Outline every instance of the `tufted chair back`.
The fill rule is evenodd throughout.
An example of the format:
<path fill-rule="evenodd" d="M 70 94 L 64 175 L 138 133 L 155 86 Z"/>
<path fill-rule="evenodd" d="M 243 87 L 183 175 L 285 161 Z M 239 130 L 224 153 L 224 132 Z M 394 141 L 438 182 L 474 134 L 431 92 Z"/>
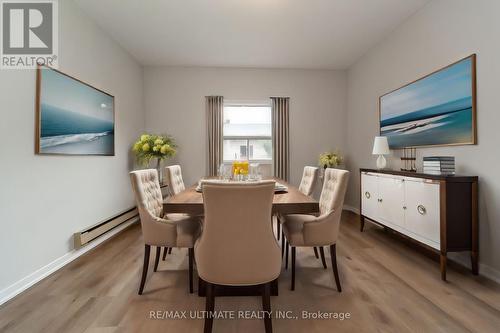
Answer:
<path fill-rule="evenodd" d="M 316 167 L 309 166 L 305 166 L 303 171 L 303 175 L 299 187 L 299 191 L 308 196 L 312 195 L 318 176 L 318 168 Z"/>
<path fill-rule="evenodd" d="M 163 200 L 158 177 L 157 170 L 153 169 L 147 169 L 130 172 L 131 181 L 135 196 L 137 207 L 139 212 L 144 240 L 147 245 L 166 246 L 167 243 L 175 246 L 177 235 L 176 225 L 170 221 L 166 220 L 162 218 L 163 212 Z"/>
<path fill-rule="evenodd" d="M 320 210 L 320 216 L 314 221 L 305 223 L 303 231 L 305 240 L 308 244 L 315 245 L 322 245 L 333 244 L 337 241 L 341 215 L 349 178 L 349 171 L 330 168 L 326 168 L 324 176 L 324 181 L 319 202 Z"/>
<path fill-rule="evenodd" d="M 166 181 L 170 191 L 172 195 L 175 195 L 185 190 L 185 186 L 183 181 L 181 168 L 180 165 L 174 165 L 166 167 Z"/>
<path fill-rule="evenodd" d="M 212 183 L 208 182 L 203 185 L 203 194 L 205 217 L 203 231 L 195 246 L 195 254 L 199 276 L 210 283 L 226 285 L 251 285 L 267 283 L 275 279 L 279 276 L 281 268 L 281 258 L 279 246 L 273 234 L 271 223 L 271 215 L 275 184 L 273 180 L 251 183 Z"/>
<path fill-rule="evenodd" d="M 349 175 L 349 171 L 330 168 L 326 168 L 324 176 L 324 181 L 320 198 L 319 203 L 321 216 L 329 214 L 330 212 L 338 209 L 342 209 L 343 204 L 348 182 Z"/>

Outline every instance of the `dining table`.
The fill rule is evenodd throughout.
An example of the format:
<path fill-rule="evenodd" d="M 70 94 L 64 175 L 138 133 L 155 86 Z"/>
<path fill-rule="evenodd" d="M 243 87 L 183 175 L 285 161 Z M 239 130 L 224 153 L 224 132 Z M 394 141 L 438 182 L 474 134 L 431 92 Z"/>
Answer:
<path fill-rule="evenodd" d="M 273 214 L 310 214 L 319 212 L 319 204 L 317 200 L 300 192 L 298 188 L 281 179 L 273 177 L 271 180 L 275 180 L 276 182 L 286 186 L 286 191 L 275 192 L 273 200 L 272 210 Z M 201 192 L 197 191 L 198 184 L 194 184 L 178 194 L 165 198 L 163 202 L 164 213 L 184 213 L 192 215 L 203 215 L 204 210 L 203 201 L 203 196 Z"/>
<path fill-rule="evenodd" d="M 286 187 L 286 191 L 276 191 L 273 198 L 272 215 L 283 214 L 314 214 L 319 212 L 319 204 L 317 200 L 300 192 L 298 188 L 279 178 L 269 178 Z M 199 189 L 197 183 L 174 195 L 166 197 L 163 201 L 163 207 L 164 213 L 183 213 L 195 216 L 202 216 L 204 212 L 203 195 Z M 214 291 L 216 296 L 256 296 L 261 294 L 260 286 L 217 286 Z M 198 295 L 205 296 L 205 284 L 203 280 L 199 278 Z M 278 278 L 271 284 L 271 294 L 275 296 L 278 295 Z"/>

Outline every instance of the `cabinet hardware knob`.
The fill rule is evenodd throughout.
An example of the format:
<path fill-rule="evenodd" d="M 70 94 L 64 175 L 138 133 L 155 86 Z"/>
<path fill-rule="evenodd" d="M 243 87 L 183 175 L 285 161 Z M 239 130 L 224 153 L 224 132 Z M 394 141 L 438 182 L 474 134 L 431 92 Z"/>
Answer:
<path fill-rule="evenodd" d="M 365 193 L 365 197 L 368 199 L 370 199 L 371 195 L 367 190 Z"/>
<path fill-rule="evenodd" d="M 417 208 L 418 213 L 422 215 L 425 215 L 426 213 L 426 208 L 422 205 L 418 205 Z"/>
<path fill-rule="evenodd" d="M 403 206 L 403 209 L 406 210 L 408 208 L 405 206 Z"/>
<path fill-rule="evenodd" d="M 384 199 L 380 199 L 380 202 L 384 201 L 382 200 Z"/>

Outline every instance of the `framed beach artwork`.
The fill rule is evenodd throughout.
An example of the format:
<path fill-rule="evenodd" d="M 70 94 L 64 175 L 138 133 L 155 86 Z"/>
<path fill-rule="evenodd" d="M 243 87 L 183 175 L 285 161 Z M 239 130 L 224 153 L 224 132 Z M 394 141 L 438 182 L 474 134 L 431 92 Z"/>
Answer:
<path fill-rule="evenodd" d="M 36 119 L 35 153 L 40 154 L 83 155 L 114 155 L 114 97 L 107 93 L 79 80 L 52 68 L 41 66 L 37 68 Z"/>
<path fill-rule="evenodd" d="M 380 97 L 379 103 L 380 123 L 380 135 L 388 137 L 388 142 L 391 149 L 426 146 L 459 145 L 476 144 L 476 56 L 472 55 Z"/>

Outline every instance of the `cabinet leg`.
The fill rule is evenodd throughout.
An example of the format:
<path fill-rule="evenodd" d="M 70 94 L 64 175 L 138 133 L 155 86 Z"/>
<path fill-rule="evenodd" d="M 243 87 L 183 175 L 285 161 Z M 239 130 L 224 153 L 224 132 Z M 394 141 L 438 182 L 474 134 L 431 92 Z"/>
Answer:
<path fill-rule="evenodd" d="M 471 260 L 472 272 L 474 275 L 478 275 L 478 254 L 476 251 L 472 251 L 471 254 Z"/>
<path fill-rule="evenodd" d="M 447 261 L 447 254 L 445 253 L 446 254 L 441 253 L 440 258 L 441 280 L 446 281 L 446 277 Z"/>
<path fill-rule="evenodd" d="M 365 219 L 364 216 L 360 216 L 360 232 L 363 232 L 365 223 Z"/>

